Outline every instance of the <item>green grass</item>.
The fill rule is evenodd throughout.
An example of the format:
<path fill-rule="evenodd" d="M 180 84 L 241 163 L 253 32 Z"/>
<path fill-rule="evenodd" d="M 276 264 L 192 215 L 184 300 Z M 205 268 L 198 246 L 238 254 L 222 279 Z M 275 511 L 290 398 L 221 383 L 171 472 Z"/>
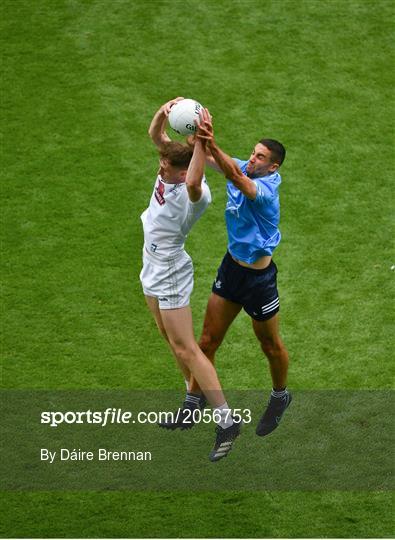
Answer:
<path fill-rule="evenodd" d="M 182 388 L 182 381 L 146 310 L 138 279 L 142 238 L 139 216 L 148 202 L 156 169 L 156 154 L 146 131 L 154 111 L 166 100 L 178 95 L 197 98 L 213 112 L 218 143 L 230 154 L 245 158 L 258 138 L 269 136 L 283 141 L 289 153 L 283 167 L 281 245 L 276 253 L 282 309 L 282 333 L 291 356 L 290 387 L 297 389 L 387 389 L 393 386 L 390 339 L 394 265 L 391 184 L 393 176 L 393 2 L 384 0 L 274 0 L 265 2 L 213 0 L 194 1 L 2 0 L 0 17 L 2 61 L 1 91 L 2 223 L 2 383 L 5 388 L 59 389 L 70 388 Z M 388 512 L 392 500 L 389 493 L 354 492 L 201 494 L 153 493 L 3 493 L 6 511 L 3 536 L 175 537 L 179 536 L 294 537 L 377 537 L 394 535 Z M 207 173 L 215 200 L 188 240 L 187 248 L 194 260 L 196 276 L 192 303 L 198 335 L 211 283 L 227 244 L 223 216 L 225 197 L 221 176 Z M 225 389 L 269 388 L 270 378 L 246 316 L 238 317 L 218 355 L 218 370 Z"/>
<path fill-rule="evenodd" d="M 191 494 L 158 493 L 157 495 L 142 493 L 137 496 L 126 493 L 34 493 L 9 494 L 7 507 L 11 510 L 6 515 L 5 534 L 9 535 L 12 530 L 18 531 L 20 537 L 122 538 L 134 536 L 140 538 L 174 538 L 185 537 L 194 538 L 227 537 L 234 538 L 257 537 L 296 537 L 367 538 L 388 537 L 391 525 L 388 511 L 384 512 L 383 507 L 388 507 L 388 495 L 381 493 L 362 494 L 355 492 L 344 494 L 333 492 L 301 493 L 211 493 Z"/>

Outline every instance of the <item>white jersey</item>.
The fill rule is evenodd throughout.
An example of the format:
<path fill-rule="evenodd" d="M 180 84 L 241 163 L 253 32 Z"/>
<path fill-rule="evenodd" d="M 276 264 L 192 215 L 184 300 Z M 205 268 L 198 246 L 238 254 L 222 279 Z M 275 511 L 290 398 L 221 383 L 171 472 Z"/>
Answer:
<path fill-rule="evenodd" d="M 144 232 L 144 244 L 147 252 L 164 259 L 175 258 L 183 252 L 186 238 L 192 226 L 201 216 L 211 201 L 211 193 L 204 176 L 202 183 L 202 195 L 199 201 L 195 202 L 190 201 L 185 182 L 175 184 L 165 183 L 158 174 L 149 206 L 141 216 Z"/>

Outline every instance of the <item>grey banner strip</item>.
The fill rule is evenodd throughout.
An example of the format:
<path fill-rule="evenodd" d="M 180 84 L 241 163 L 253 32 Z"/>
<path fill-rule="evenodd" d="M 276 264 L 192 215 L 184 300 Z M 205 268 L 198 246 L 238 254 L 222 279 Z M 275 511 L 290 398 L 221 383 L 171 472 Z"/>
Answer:
<path fill-rule="evenodd" d="M 155 412 L 176 410 L 183 400 L 183 391 L 126 390 L 90 391 L 41 391 L 5 390 L 1 392 L 2 402 L 1 427 L 1 481 L 3 490 L 151 490 L 155 491 L 272 490 L 389 490 L 394 488 L 394 424 L 392 418 L 394 395 L 392 391 L 365 390 L 341 391 L 294 391 L 292 404 L 285 414 L 277 430 L 263 439 L 255 434 L 256 425 L 266 405 L 268 394 L 260 391 L 227 391 L 230 407 L 240 409 L 245 420 L 243 431 L 229 456 L 218 463 L 209 463 L 208 456 L 215 438 L 215 424 L 200 422 L 188 431 L 167 431 L 152 423 L 137 423 L 137 413 L 151 414 L 151 420 L 155 420 Z M 102 426 L 106 409 L 112 411 Z"/>

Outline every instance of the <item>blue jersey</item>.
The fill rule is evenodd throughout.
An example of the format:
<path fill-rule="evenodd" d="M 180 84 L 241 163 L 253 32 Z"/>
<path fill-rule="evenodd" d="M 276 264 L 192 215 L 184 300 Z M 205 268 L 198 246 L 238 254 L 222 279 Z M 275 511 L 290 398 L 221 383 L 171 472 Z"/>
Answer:
<path fill-rule="evenodd" d="M 228 236 L 228 249 L 233 257 L 250 264 L 265 255 L 271 255 L 282 237 L 278 228 L 280 212 L 278 189 L 281 182 L 281 176 L 277 171 L 266 176 L 252 179 L 256 185 L 257 193 L 255 200 L 249 199 L 228 180 L 227 187 L 228 201 L 226 207 L 225 214 Z M 245 176 L 248 161 L 234 159 Z"/>

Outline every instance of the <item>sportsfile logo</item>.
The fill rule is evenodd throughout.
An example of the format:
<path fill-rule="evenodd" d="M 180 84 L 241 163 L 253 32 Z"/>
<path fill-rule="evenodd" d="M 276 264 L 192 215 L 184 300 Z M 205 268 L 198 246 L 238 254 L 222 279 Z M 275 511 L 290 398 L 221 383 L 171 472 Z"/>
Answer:
<path fill-rule="evenodd" d="M 136 413 L 128 410 L 124 410 L 120 408 L 112 408 L 110 407 L 104 410 L 93 410 L 89 409 L 84 411 L 42 411 L 40 419 L 41 424 L 48 424 L 50 427 L 55 428 L 62 424 L 94 424 L 103 427 L 113 424 L 156 424 L 162 417 L 172 413 L 161 411 L 140 411 Z"/>
<path fill-rule="evenodd" d="M 63 424 L 93 424 L 102 427 L 109 425 L 120 424 L 152 424 L 172 422 L 178 423 L 181 408 L 175 413 L 171 411 L 144 411 L 134 412 L 117 408 L 110 407 L 104 410 L 66 411 L 45 411 L 41 412 L 40 423 L 49 425 L 52 428 L 56 428 Z M 202 411 L 198 409 L 190 412 L 194 423 L 204 422 L 202 423 L 219 422 L 221 418 L 218 411 L 206 410 Z M 247 423 L 251 422 L 251 413 L 250 409 L 229 409 L 228 413 L 235 419 L 239 418 Z"/>

